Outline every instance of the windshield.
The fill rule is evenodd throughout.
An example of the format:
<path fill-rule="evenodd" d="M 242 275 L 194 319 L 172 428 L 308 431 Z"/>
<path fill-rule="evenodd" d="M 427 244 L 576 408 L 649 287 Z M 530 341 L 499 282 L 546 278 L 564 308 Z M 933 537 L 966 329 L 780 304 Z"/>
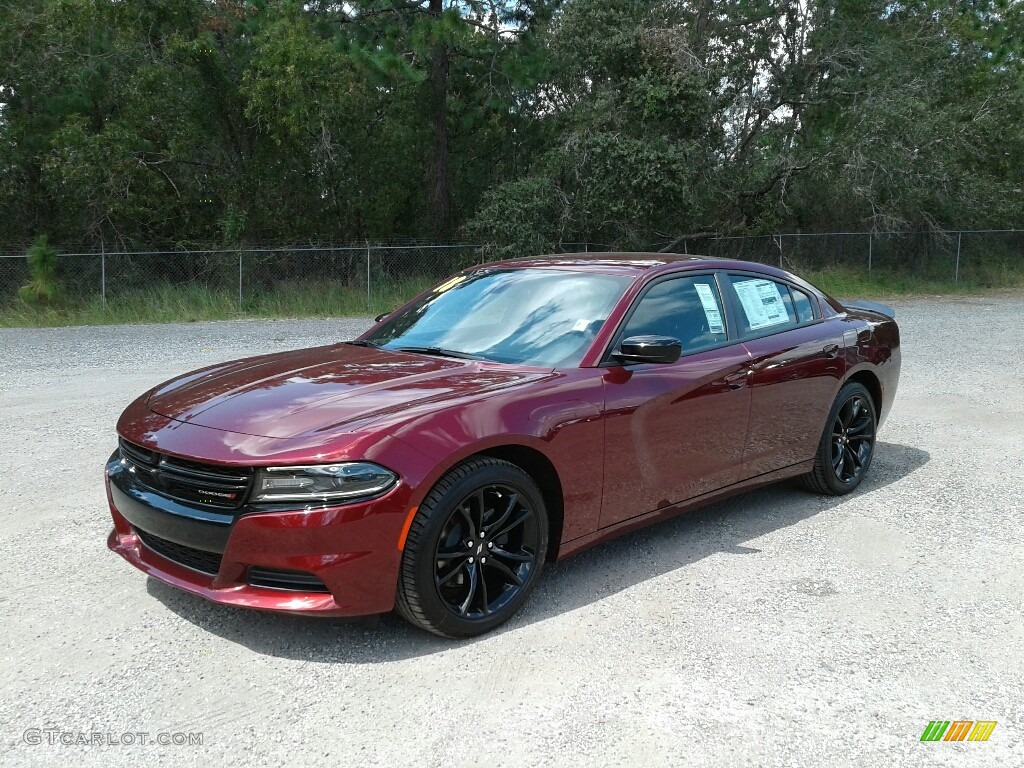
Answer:
<path fill-rule="evenodd" d="M 366 339 L 374 345 L 389 349 L 410 349 L 479 357 L 491 361 L 542 366 L 563 367 L 578 365 L 610 311 L 631 281 L 630 277 L 538 268 L 511 270 L 484 270 L 458 276 L 444 283 L 396 316 Z"/>

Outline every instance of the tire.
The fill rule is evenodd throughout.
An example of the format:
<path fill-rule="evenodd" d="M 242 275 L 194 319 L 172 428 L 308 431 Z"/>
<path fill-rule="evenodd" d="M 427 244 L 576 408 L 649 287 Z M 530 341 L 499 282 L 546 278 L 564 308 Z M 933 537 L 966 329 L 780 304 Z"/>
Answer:
<path fill-rule="evenodd" d="M 855 382 L 849 382 L 841 388 L 831 409 L 816 453 L 813 471 L 801 478 L 805 488 L 820 494 L 837 496 L 851 492 L 859 485 L 870 466 L 874 453 L 877 424 L 877 416 L 872 398 L 865 386 Z"/>
<path fill-rule="evenodd" d="M 511 618 L 528 598 L 542 570 L 548 543 L 548 518 L 542 495 L 534 480 L 520 468 L 508 462 L 491 458 L 476 458 L 460 464 L 440 480 L 421 503 L 407 534 L 399 573 L 396 610 L 405 620 L 424 630 L 447 638 L 465 638 L 487 633 Z"/>

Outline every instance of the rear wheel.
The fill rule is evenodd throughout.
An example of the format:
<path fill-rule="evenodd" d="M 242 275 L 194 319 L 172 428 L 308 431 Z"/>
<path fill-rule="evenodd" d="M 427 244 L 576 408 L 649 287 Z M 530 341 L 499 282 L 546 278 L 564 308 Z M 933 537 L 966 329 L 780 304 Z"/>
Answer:
<path fill-rule="evenodd" d="M 864 386 L 851 381 L 842 387 L 829 414 L 816 455 L 813 471 L 803 478 L 805 486 L 814 492 L 830 495 L 842 495 L 853 490 L 859 485 L 868 469 L 873 457 L 877 420 L 874 404 L 870 394 Z"/>
<path fill-rule="evenodd" d="M 542 495 L 529 474 L 511 463 L 489 457 L 466 461 L 450 472 L 433 488 L 419 508 L 407 536 L 400 570 L 396 606 L 398 613 L 415 626 L 444 637 L 470 637 L 490 631 L 513 616 L 528 597 L 542 569 L 548 536 L 548 521 Z"/>

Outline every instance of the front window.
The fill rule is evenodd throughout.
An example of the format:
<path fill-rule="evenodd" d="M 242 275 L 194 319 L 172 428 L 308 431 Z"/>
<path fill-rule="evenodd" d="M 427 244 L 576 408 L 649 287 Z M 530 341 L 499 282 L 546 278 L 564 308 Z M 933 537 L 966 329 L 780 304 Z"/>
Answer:
<path fill-rule="evenodd" d="M 681 342 L 683 355 L 723 343 L 729 340 L 715 277 L 711 275 L 700 276 L 674 278 L 655 284 L 643 295 L 620 335 L 622 339 L 640 335 L 656 335 L 674 338 Z"/>
<path fill-rule="evenodd" d="M 613 307 L 631 281 L 629 277 L 564 270 L 535 268 L 512 270 L 482 270 L 452 278 L 391 319 L 365 340 L 385 349 L 429 350 L 472 356 L 504 363 L 559 367 L 577 366 Z"/>

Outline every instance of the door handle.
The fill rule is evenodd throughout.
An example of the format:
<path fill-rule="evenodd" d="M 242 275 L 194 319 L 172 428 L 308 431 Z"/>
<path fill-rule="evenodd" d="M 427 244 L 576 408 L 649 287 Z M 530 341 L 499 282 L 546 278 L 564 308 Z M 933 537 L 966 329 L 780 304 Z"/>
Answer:
<path fill-rule="evenodd" d="M 747 370 L 731 374 L 725 377 L 724 380 L 729 389 L 736 390 L 742 388 L 745 384 L 747 378 L 752 371 L 748 368 Z"/>
<path fill-rule="evenodd" d="M 827 357 L 832 358 L 837 357 L 840 348 L 838 344 L 833 343 L 826 345 L 823 349 L 823 351 Z"/>

